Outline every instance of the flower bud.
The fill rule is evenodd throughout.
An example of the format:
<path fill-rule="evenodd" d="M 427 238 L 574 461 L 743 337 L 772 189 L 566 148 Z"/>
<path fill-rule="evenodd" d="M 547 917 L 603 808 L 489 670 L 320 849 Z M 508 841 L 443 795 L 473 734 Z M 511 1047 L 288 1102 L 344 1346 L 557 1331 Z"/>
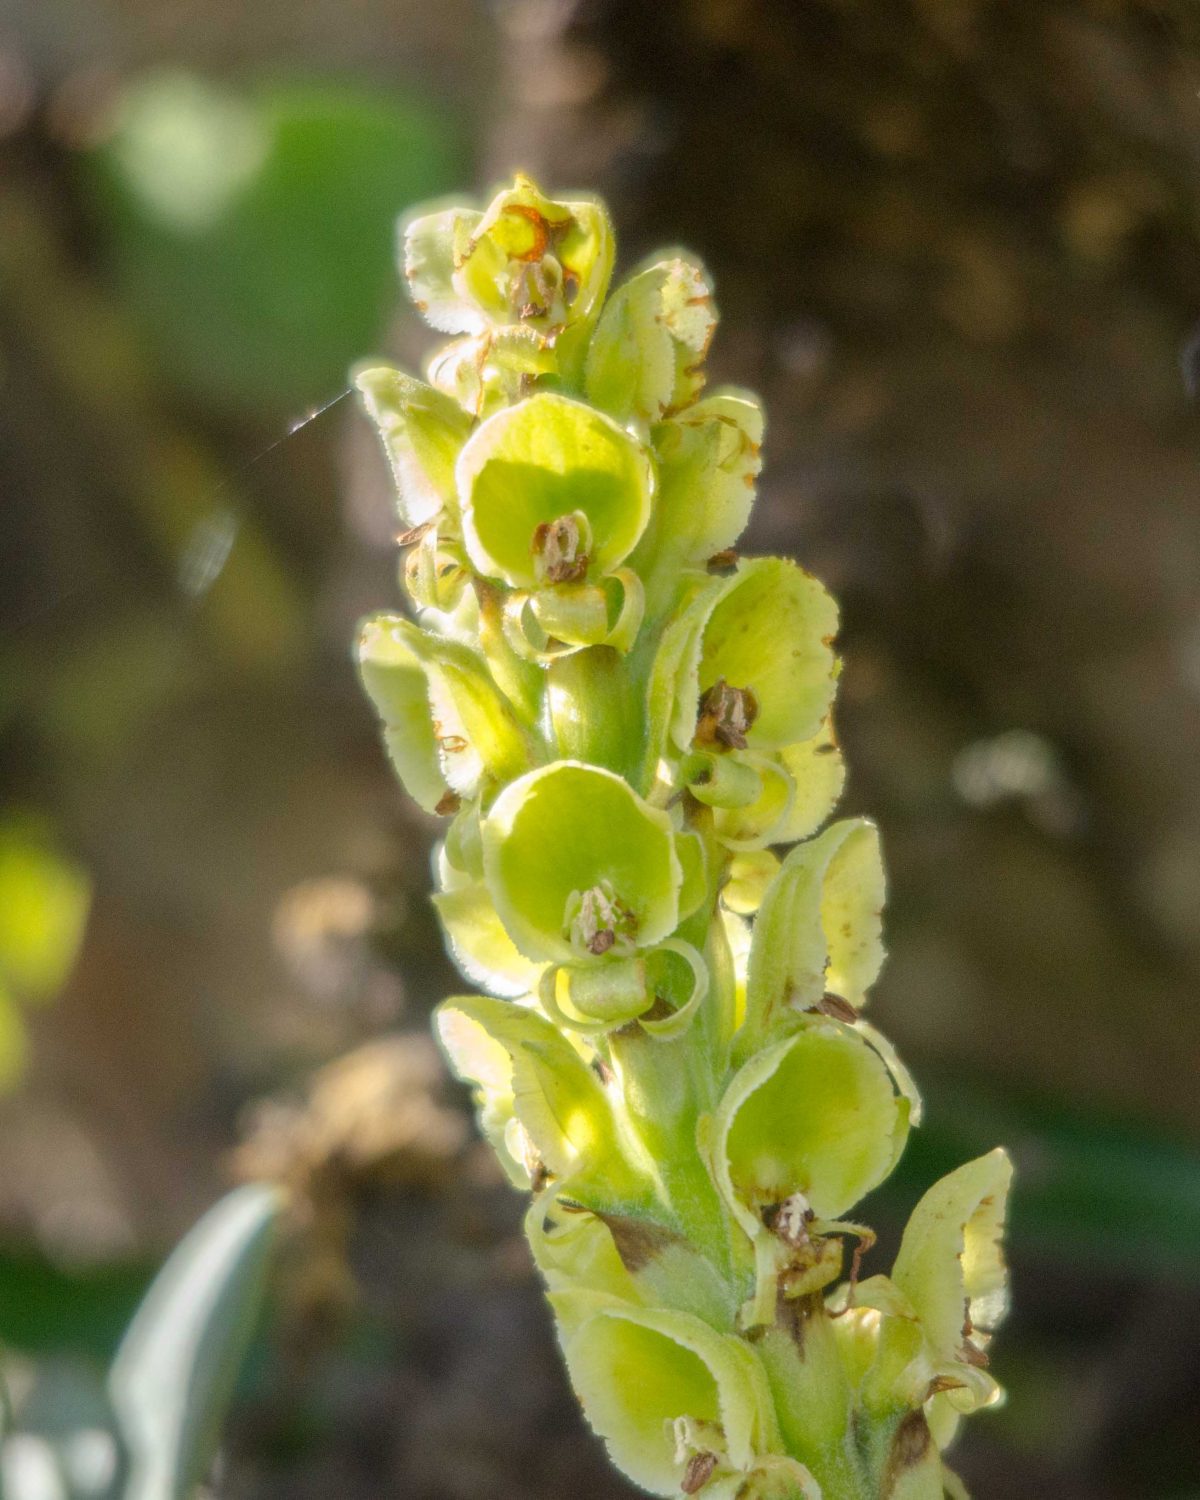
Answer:
<path fill-rule="evenodd" d="M 528 178 L 518 175 L 512 188 L 500 192 L 484 212 L 453 207 L 411 218 L 404 228 L 405 273 L 415 305 L 432 326 L 448 333 L 482 333 L 491 328 L 521 322 L 549 336 L 594 314 L 607 287 L 613 260 L 612 230 L 603 206 L 590 198 L 558 203 L 543 196 Z"/>

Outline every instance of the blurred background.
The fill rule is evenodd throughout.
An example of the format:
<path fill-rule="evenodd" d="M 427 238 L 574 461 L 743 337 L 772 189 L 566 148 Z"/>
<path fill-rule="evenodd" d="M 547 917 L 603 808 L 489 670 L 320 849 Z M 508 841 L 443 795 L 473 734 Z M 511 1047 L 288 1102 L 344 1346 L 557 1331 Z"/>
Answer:
<path fill-rule="evenodd" d="M 611 202 L 626 266 L 665 240 L 694 247 L 714 271 L 723 316 L 713 377 L 758 388 L 769 412 L 766 474 L 747 549 L 791 552 L 834 588 L 845 608 L 840 726 L 852 773 L 845 806 L 879 817 L 890 862 L 890 963 L 875 1008 L 927 1091 L 928 1123 L 867 1215 L 890 1229 L 939 1171 L 1002 1140 L 1020 1167 L 1012 1230 L 1016 1311 L 994 1353 L 1010 1402 L 974 1423 L 957 1461 L 978 1500 L 1183 1500 L 1200 1496 L 1200 552 L 1193 328 L 1200 316 L 1200 15 L 1187 0 L 307 0 L 0 0 L 0 1334 L 11 1376 L 86 1389 L 167 1247 L 230 1179 L 270 1171 L 298 1185 L 313 1231 L 286 1265 L 238 1399 L 212 1493 L 224 1500 L 540 1500 L 631 1496 L 575 1416 L 519 1229 L 521 1201 L 502 1185 L 425 1035 L 428 1007 L 455 986 L 426 899 L 431 825 L 393 785 L 349 660 L 356 618 L 398 599 L 388 480 L 372 434 L 343 392 L 350 362 L 373 353 L 417 366 L 431 339 L 401 302 L 391 246 L 396 213 L 423 196 L 483 188 L 521 165 L 551 188 L 596 188 Z"/>

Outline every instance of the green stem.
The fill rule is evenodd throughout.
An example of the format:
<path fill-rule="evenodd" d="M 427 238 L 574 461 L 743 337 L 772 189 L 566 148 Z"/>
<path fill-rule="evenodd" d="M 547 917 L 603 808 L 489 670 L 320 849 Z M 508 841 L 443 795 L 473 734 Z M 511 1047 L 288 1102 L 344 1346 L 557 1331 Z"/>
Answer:
<path fill-rule="evenodd" d="M 580 760 L 604 767 L 629 780 L 632 776 L 631 752 L 642 744 L 641 713 L 632 694 L 621 655 L 610 646 L 594 646 L 555 660 L 546 671 L 546 691 L 551 724 L 561 758 Z"/>
<path fill-rule="evenodd" d="M 872 1488 L 856 1450 L 851 1419 L 853 1399 L 830 1319 L 820 1295 L 781 1303 L 776 1324 L 763 1334 L 757 1345 L 773 1392 L 781 1431 L 788 1452 L 809 1468 L 821 1485 L 823 1500 L 879 1500 L 879 1485 Z"/>

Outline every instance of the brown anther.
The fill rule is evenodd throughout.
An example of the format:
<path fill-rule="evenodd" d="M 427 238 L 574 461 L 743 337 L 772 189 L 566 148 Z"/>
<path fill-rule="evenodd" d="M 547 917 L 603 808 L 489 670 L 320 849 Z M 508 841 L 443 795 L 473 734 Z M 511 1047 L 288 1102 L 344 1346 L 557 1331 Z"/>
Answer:
<path fill-rule="evenodd" d="M 547 316 L 553 301 L 553 289 L 547 278 L 546 269 L 542 261 L 538 259 L 521 265 L 512 278 L 510 288 L 510 302 L 518 318 L 522 320 Z"/>
<path fill-rule="evenodd" d="M 794 1248 L 807 1247 L 811 1242 L 808 1227 L 815 1216 L 802 1194 L 797 1193 L 779 1203 L 771 1205 L 763 1214 L 764 1223 L 769 1230 L 785 1243 Z"/>
<path fill-rule="evenodd" d="M 454 754 L 462 753 L 468 749 L 468 742 L 464 737 L 457 735 L 442 735 L 438 740 L 440 747 L 445 753 Z"/>
<path fill-rule="evenodd" d="M 583 540 L 581 527 L 575 517 L 568 515 L 552 521 L 539 524 L 534 532 L 531 549 L 547 582 L 555 584 L 580 582 L 586 576 L 589 560 L 588 555 L 581 550 Z"/>
<path fill-rule="evenodd" d="M 686 1495 L 693 1495 L 702 1489 L 716 1470 L 718 1459 L 715 1453 L 706 1451 L 695 1453 L 689 1460 L 681 1485 L 681 1492 Z"/>
<path fill-rule="evenodd" d="M 951 1390 L 967 1388 L 961 1382 L 948 1375 L 940 1375 L 930 1381 L 926 1391 L 926 1399 L 938 1394 Z"/>
<path fill-rule="evenodd" d="M 454 791 L 448 789 L 438 801 L 434 810 L 438 815 L 448 816 L 457 812 L 461 806 L 461 797 Z"/>
<path fill-rule="evenodd" d="M 706 561 L 706 570 L 711 574 L 720 574 L 727 573 L 736 567 L 739 557 L 738 550 L 730 546 L 715 553 Z"/>
<path fill-rule="evenodd" d="M 990 1362 L 987 1355 L 969 1338 L 965 1338 L 960 1349 L 960 1356 L 966 1363 L 976 1368 L 985 1369 L 989 1367 Z"/>
<path fill-rule="evenodd" d="M 858 1011 L 848 1002 L 841 997 L 827 992 L 812 1009 L 833 1019 L 850 1024 L 856 1023 L 858 1017 Z"/>
<path fill-rule="evenodd" d="M 698 744 L 718 744 L 729 749 L 745 749 L 747 744 L 746 734 L 758 716 L 758 704 L 750 688 L 734 688 L 721 678 L 702 695 L 699 706 L 695 739 Z"/>
<path fill-rule="evenodd" d="M 585 891 L 581 897 L 578 915 L 573 926 L 575 937 L 587 951 L 597 957 L 602 956 L 613 948 L 619 936 L 631 938 L 635 934 L 637 924 L 633 913 L 609 890 L 598 886 Z"/>
<path fill-rule="evenodd" d="M 414 544 L 421 540 L 433 528 L 434 522 L 427 521 L 397 534 L 395 538 L 396 546 L 406 547 Z"/>

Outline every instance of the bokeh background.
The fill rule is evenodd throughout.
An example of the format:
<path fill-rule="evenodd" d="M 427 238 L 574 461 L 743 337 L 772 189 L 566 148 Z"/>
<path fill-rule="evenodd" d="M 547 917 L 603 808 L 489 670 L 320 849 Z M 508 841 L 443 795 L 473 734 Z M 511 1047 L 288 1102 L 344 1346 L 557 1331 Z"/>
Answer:
<path fill-rule="evenodd" d="M 1188 344 L 1200 311 L 1200 16 L 1186 0 L 290 0 L 0 0 L 0 1251 L 0 1336 L 10 1368 L 79 1384 L 106 1356 L 164 1250 L 232 1177 L 277 1172 L 301 1188 L 311 1232 L 281 1271 L 211 1489 L 222 1500 L 539 1500 L 630 1496 L 575 1416 L 519 1231 L 520 1201 L 500 1184 L 425 1036 L 428 1007 L 455 985 L 425 899 L 432 826 L 391 783 L 348 656 L 356 618 L 397 598 L 387 479 L 372 436 L 344 393 L 348 364 L 367 353 L 417 364 L 430 340 L 402 303 L 391 254 L 395 214 L 423 196 L 483 188 L 516 167 L 609 197 L 626 265 L 666 240 L 696 248 L 715 272 L 722 315 L 714 375 L 761 390 L 770 419 L 762 497 L 747 545 L 796 554 L 844 603 L 841 733 L 852 771 L 846 806 L 879 817 L 890 861 L 890 964 L 875 1007 L 928 1091 L 928 1123 L 869 1215 L 890 1227 L 940 1169 L 1002 1140 L 1020 1165 L 1012 1229 L 1016 1313 L 994 1352 L 1009 1404 L 975 1421 L 958 1461 L 978 1500 L 1180 1500 L 1200 1496 L 1200 525 Z"/>

